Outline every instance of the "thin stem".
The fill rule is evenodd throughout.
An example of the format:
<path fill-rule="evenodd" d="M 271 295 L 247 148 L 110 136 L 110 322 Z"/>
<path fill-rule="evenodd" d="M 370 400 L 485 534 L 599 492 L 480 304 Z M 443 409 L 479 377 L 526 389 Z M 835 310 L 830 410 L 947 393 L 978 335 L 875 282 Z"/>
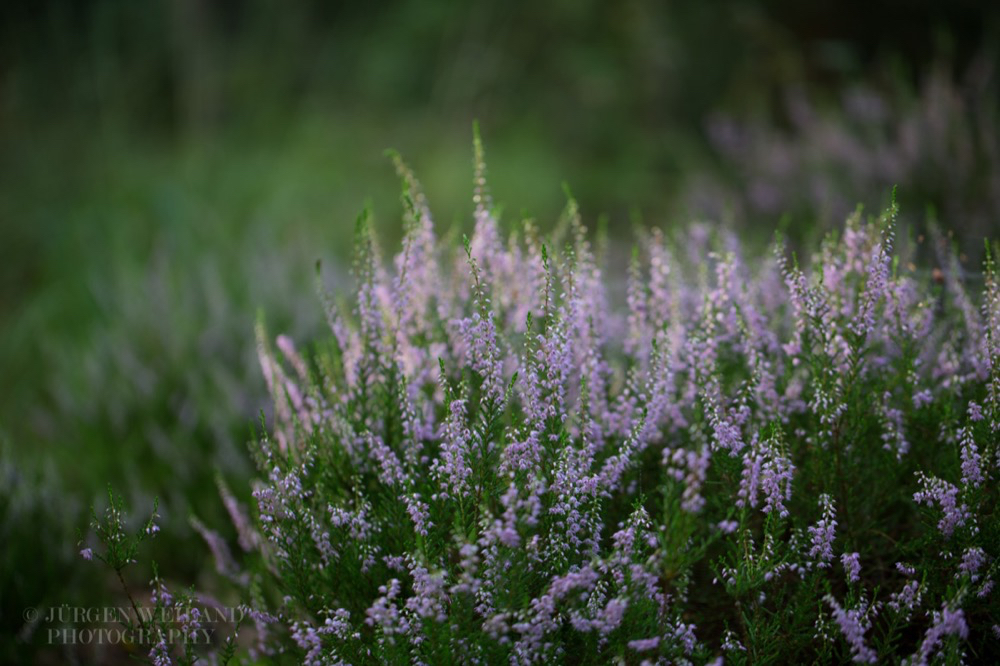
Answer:
<path fill-rule="evenodd" d="M 121 573 L 121 568 L 115 568 L 116 574 L 127 596 L 136 615 L 137 620 L 141 629 L 145 629 L 145 623 L 136 603 Z"/>

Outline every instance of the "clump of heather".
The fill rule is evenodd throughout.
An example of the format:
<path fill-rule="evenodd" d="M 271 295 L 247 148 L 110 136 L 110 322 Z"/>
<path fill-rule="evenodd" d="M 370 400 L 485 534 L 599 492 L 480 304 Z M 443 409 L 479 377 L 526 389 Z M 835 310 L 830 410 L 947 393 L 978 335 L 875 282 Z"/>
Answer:
<path fill-rule="evenodd" d="M 731 177 L 699 177 L 684 196 L 689 209 L 714 214 L 728 213 L 760 221 L 786 214 L 838 224 L 859 201 L 880 202 L 893 184 L 900 183 L 903 200 L 915 202 L 906 212 L 915 217 L 929 205 L 957 232 L 966 231 L 958 240 L 961 250 L 975 257 L 982 248 L 981 235 L 997 228 L 1000 211 L 1000 137 L 996 130 L 1000 117 L 992 55 L 975 57 L 965 71 L 958 72 L 951 62 L 937 62 L 928 68 L 918 87 L 885 85 L 886 77 L 848 86 L 838 98 L 821 100 L 807 85 L 793 86 L 772 110 L 779 123 L 718 113 L 709 118 L 705 128 L 709 141 Z"/>
<path fill-rule="evenodd" d="M 809 259 L 797 259 L 779 240 L 765 256 L 750 254 L 731 232 L 699 224 L 673 234 L 641 230 L 629 271 L 606 264 L 607 240 L 591 243 L 572 198 L 556 231 L 546 237 L 530 222 L 505 239 L 487 191 L 481 146 L 476 141 L 475 230 L 461 247 L 438 241 L 420 185 L 399 158 L 407 231 L 401 252 L 384 264 L 365 215 L 357 226 L 356 295 L 338 307 L 325 296 L 332 337 L 306 352 L 259 327 L 260 360 L 275 402 L 274 424 L 254 452 L 264 478 L 255 488 L 255 522 L 233 507 L 242 546 L 263 558 L 248 582 L 228 555 L 219 569 L 247 587 L 264 636 L 257 654 L 292 653 L 307 663 L 524 664 L 575 663 L 925 662 L 998 659 L 996 578 L 1000 553 L 997 486 L 1000 427 L 1000 288 L 992 263 L 985 268 L 983 294 L 967 294 L 960 279 L 933 280 L 896 244 L 895 208 L 867 220 L 858 212 Z"/>

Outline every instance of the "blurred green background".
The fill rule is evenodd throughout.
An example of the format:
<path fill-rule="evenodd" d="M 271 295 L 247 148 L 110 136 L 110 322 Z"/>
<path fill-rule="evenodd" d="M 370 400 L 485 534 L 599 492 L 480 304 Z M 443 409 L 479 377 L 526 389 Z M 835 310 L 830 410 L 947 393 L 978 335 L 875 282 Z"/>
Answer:
<path fill-rule="evenodd" d="M 213 478 L 219 470 L 241 497 L 248 497 L 250 425 L 267 402 L 254 351 L 252 323 L 261 308 L 271 329 L 305 342 L 321 332 L 322 311 L 312 285 L 315 260 L 323 259 L 325 280 L 335 289 L 346 287 L 352 221 L 369 198 L 388 251 L 400 237 L 398 185 L 385 148 L 399 150 L 423 181 L 440 230 L 471 227 L 471 126 L 478 118 L 486 146 L 491 188 L 509 226 L 528 215 L 550 224 L 564 205 L 561 182 L 568 182 L 591 225 L 603 214 L 615 236 L 629 243 L 633 221 L 672 227 L 698 217 L 727 222 L 766 240 L 780 222 L 794 238 L 807 239 L 837 223 L 860 202 L 877 210 L 897 183 L 905 218 L 919 229 L 930 217 L 956 232 L 972 263 L 982 236 L 1000 230 L 1000 119 L 997 90 L 1000 9 L 996 3 L 877 0 L 866 2 L 741 0 L 656 2 L 395 0 L 370 4 L 249 0 L 45 0 L 0 8 L 0 593 L 0 661 L 37 656 L 42 631 L 22 619 L 23 608 L 100 602 L 115 592 L 75 551 L 85 511 L 112 483 L 141 510 L 159 496 L 166 529 L 151 551 L 168 577 L 191 583 L 204 573 L 208 559 L 187 523 L 193 513 L 228 534 Z"/>

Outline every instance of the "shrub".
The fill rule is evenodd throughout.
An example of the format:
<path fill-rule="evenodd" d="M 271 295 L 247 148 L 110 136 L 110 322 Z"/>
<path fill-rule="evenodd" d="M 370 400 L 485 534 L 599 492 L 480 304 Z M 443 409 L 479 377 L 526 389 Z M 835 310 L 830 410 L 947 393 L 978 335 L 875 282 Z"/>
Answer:
<path fill-rule="evenodd" d="M 794 89 L 774 112 L 786 122 L 744 119 L 718 114 L 711 117 L 705 130 L 729 178 L 700 174 L 685 193 L 688 209 L 722 215 L 721 201 L 735 219 L 763 221 L 788 213 L 798 219 L 819 220 L 826 229 L 844 219 L 858 201 L 881 203 L 892 184 L 900 183 L 900 197 L 915 225 L 925 213 L 952 229 L 964 231 L 960 251 L 976 258 L 981 250 L 981 236 L 995 228 L 1000 209 L 1000 137 L 996 130 L 1000 112 L 990 56 L 977 57 L 957 81 L 948 62 L 938 62 L 925 73 L 919 86 L 911 89 L 896 77 L 882 77 L 882 86 L 871 81 L 850 86 L 838 97 L 823 104 L 814 90 Z"/>
<path fill-rule="evenodd" d="M 726 230 L 697 224 L 682 232 L 641 231 L 623 289 L 602 268 L 614 246 L 605 238 L 592 245 L 571 197 L 557 230 L 545 237 L 529 222 L 505 243 L 486 190 L 481 147 L 476 141 L 475 231 L 462 250 L 436 240 L 427 204 L 416 180 L 400 159 L 407 233 L 390 271 L 383 265 L 365 214 L 357 225 L 356 296 L 347 308 L 324 295 L 332 337 L 303 354 L 283 335 L 273 345 L 262 324 L 258 330 L 260 360 L 275 403 L 274 425 L 253 452 L 262 474 L 252 522 L 225 492 L 239 534 L 244 571 L 213 532 L 203 527 L 222 573 L 244 588 L 258 629 L 254 653 L 309 663 L 789 663 L 991 661 L 1000 657 L 997 595 L 993 590 L 1000 547 L 996 484 L 1000 419 L 1000 292 L 993 264 L 986 265 L 981 309 L 976 307 L 952 269 L 933 274 L 919 271 L 895 237 L 895 206 L 871 219 L 858 212 L 802 266 L 778 240 L 771 255 L 753 256 Z"/>

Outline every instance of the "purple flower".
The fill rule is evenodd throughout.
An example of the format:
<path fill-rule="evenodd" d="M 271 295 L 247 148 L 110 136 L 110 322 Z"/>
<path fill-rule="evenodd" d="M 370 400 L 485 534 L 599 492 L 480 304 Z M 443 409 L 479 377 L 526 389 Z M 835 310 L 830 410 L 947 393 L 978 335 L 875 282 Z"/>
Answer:
<path fill-rule="evenodd" d="M 742 435 L 738 426 L 724 414 L 722 409 L 715 405 L 709 414 L 709 419 L 712 425 L 716 440 L 716 444 L 717 448 L 730 451 L 734 454 L 739 452 L 744 446 Z"/>
<path fill-rule="evenodd" d="M 93 559 L 93 554 L 92 549 L 88 547 L 89 548 L 84 548 L 79 551 L 80 556 L 84 559 L 89 561 Z"/>
<path fill-rule="evenodd" d="M 177 615 L 176 618 L 181 624 L 181 634 L 188 639 L 192 640 L 197 638 L 199 629 L 201 628 L 201 612 L 199 608 L 191 605 L 185 605 Z"/>
<path fill-rule="evenodd" d="M 154 578 L 150 583 L 152 587 L 151 602 L 155 606 L 161 605 L 165 607 L 169 607 L 173 605 L 174 597 L 160 578 Z"/>
<path fill-rule="evenodd" d="M 889 284 L 890 268 L 892 257 L 893 233 L 891 228 L 884 241 L 878 244 L 873 251 L 868 264 L 867 280 L 857 313 L 849 327 L 853 334 L 861 338 L 869 336 L 874 329 L 877 305 L 885 298 Z"/>
<path fill-rule="evenodd" d="M 425 567 L 411 559 L 409 566 L 410 572 L 413 579 L 413 596 L 406 600 L 405 608 L 419 618 L 425 620 L 432 619 L 438 622 L 443 622 L 447 619 L 446 608 L 448 598 L 445 588 L 445 573 L 441 571 L 432 573 Z"/>
<path fill-rule="evenodd" d="M 640 652 L 655 650 L 659 647 L 660 641 L 660 637 L 653 637 L 653 638 L 633 640 L 628 642 L 627 647 L 635 651 Z"/>
<path fill-rule="evenodd" d="M 835 518 L 836 512 L 833 500 L 828 494 L 820 494 L 820 503 L 823 509 L 822 518 L 814 525 L 807 528 L 811 538 L 811 545 L 808 556 L 816 561 L 820 568 L 829 567 L 829 563 L 833 558 L 833 544 L 837 522 Z"/>
<path fill-rule="evenodd" d="M 933 394 L 929 389 L 925 389 L 914 394 L 912 398 L 913 405 L 916 409 L 920 409 L 925 406 L 933 402 Z"/>
<path fill-rule="evenodd" d="M 610 599 L 601 613 L 598 620 L 597 628 L 600 634 L 605 635 L 610 633 L 620 626 L 626 610 L 628 603 L 625 599 L 616 599 Z"/>
<path fill-rule="evenodd" d="M 408 478 L 397 455 L 383 440 L 381 436 L 369 432 L 366 437 L 370 459 L 374 463 L 378 465 L 381 480 L 388 488 L 407 483 Z"/>
<path fill-rule="evenodd" d="M 469 481 L 472 471 L 469 462 L 472 433 L 465 424 L 466 400 L 456 399 L 450 405 L 448 418 L 445 424 L 440 458 L 433 463 L 433 468 L 440 479 L 442 489 L 447 492 L 456 496 L 464 495 L 470 493 Z"/>
<path fill-rule="evenodd" d="M 969 547 L 963 554 L 961 563 L 959 567 L 960 572 L 969 575 L 972 582 L 977 582 L 979 578 L 978 571 L 989 562 L 989 557 L 982 548 L 976 547 Z"/>
<path fill-rule="evenodd" d="M 675 643 L 679 644 L 685 655 L 691 655 L 694 651 L 697 644 L 697 640 L 694 632 L 696 628 L 694 624 L 688 624 L 678 623 L 673 629 L 670 637 Z"/>
<path fill-rule="evenodd" d="M 870 621 L 866 617 L 871 608 L 863 606 L 857 609 L 846 610 L 841 607 L 832 596 L 827 595 L 825 599 L 833 611 L 833 616 L 840 629 L 841 633 L 850 647 L 852 660 L 856 663 L 877 663 L 877 657 L 876 652 L 865 644 L 864 636 L 870 625 Z"/>
<path fill-rule="evenodd" d="M 682 508 L 689 513 L 697 513 L 705 506 L 705 500 L 701 493 L 701 488 L 707 477 L 711 454 L 710 449 L 706 446 L 697 452 L 684 449 L 664 450 L 663 456 L 668 475 L 684 483 L 684 489 L 682 493 Z"/>
<path fill-rule="evenodd" d="M 407 512 L 413 522 L 416 533 L 422 536 L 427 536 L 429 528 L 433 526 L 433 522 L 429 519 L 429 506 L 421 500 L 419 492 L 402 496 L 407 508 Z"/>
<path fill-rule="evenodd" d="M 736 504 L 739 508 L 745 506 L 756 507 L 759 502 L 759 495 L 763 493 L 765 500 L 763 512 L 768 513 L 775 511 L 783 518 L 788 516 L 788 511 L 785 506 L 785 502 L 791 499 L 791 485 L 794 466 L 781 449 L 778 441 L 770 439 L 759 442 L 756 435 L 750 447 L 743 457 L 743 470 Z"/>
<path fill-rule="evenodd" d="M 891 594 L 887 606 L 898 613 L 901 613 L 906 620 L 910 618 L 912 611 L 920 605 L 922 598 L 922 588 L 919 582 L 915 580 L 911 580 L 906 583 L 900 591 Z"/>
<path fill-rule="evenodd" d="M 965 525 L 967 521 L 972 520 L 972 515 L 967 505 L 958 501 L 959 489 L 950 483 L 935 477 L 929 477 L 922 472 L 917 472 L 922 489 L 913 495 L 914 502 L 932 507 L 936 504 L 943 514 L 938 523 L 938 528 L 946 538 L 950 538 L 957 527 Z"/>
<path fill-rule="evenodd" d="M 913 656 L 911 663 L 915 664 L 926 665 L 930 663 L 936 651 L 946 636 L 954 635 L 964 640 L 968 637 L 968 628 L 962 608 L 952 609 L 945 604 L 940 611 L 934 611 L 931 625 L 926 632 L 923 640 L 917 652 Z"/>
<path fill-rule="evenodd" d="M 961 454 L 962 483 L 967 486 L 972 486 L 977 487 L 984 482 L 984 476 L 982 470 L 982 459 L 971 433 L 968 429 L 963 427 L 959 429 L 958 437 L 961 448 Z"/>
<path fill-rule="evenodd" d="M 174 663 L 169 653 L 169 648 L 164 637 L 160 633 L 160 639 L 151 649 L 149 653 L 149 658 L 155 666 L 169 666 Z"/>
<path fill-rule="evenodd" d="M 841 556 L 841 561 L 848 578 L 849 582 L 857 582 L 860 578 L 860 571 L 861 567 L 860 562 L 860 556 L 858 552 L 854 552 L 852 553 L 846 553 Z"/>
<path fill-rule="evenodd" d="M 396 599 L 400 596 L 401 586 L 399 579 L 392 578 L 387 585 L 382 585 L 377 589 L 380 595 L 366 612 L 366 623 L 370 626 L 378 626 L 387 636 L 404 629 L 399 609 L 396 604 Z"/>
<path fill-rule="evenodd" d="M 893 396 L 886 390 L 878 404 L 883 427 L 882 439 L 886 450 L 894 451 L 898 461 L 910 450 L 910 443 L 905 436 L 904 417 L 902 410 L 889 406 Z"/>
<path fill-rule="evenodd" d="M 731 534 L 736 531 L 739 527 L 739 522 L 735 520 L 726 520 L 720 521 L 717 525 L 718 529 L 725 534 Z"/>
<path fill-rule="evenodd" d="M 497 333 L 493 316 L 485 309 L 489 307 L 489 300 L 482 295 L 482 311 L 474 312 L 471 316 L 460 321 L 458 326 L 467 346 L 469 366 L 483 377 L 483 388 L 486 396 L 496 402 L 501 400 L 504 391 L 503 380 L 502 361 L 497 343 Z"/>

